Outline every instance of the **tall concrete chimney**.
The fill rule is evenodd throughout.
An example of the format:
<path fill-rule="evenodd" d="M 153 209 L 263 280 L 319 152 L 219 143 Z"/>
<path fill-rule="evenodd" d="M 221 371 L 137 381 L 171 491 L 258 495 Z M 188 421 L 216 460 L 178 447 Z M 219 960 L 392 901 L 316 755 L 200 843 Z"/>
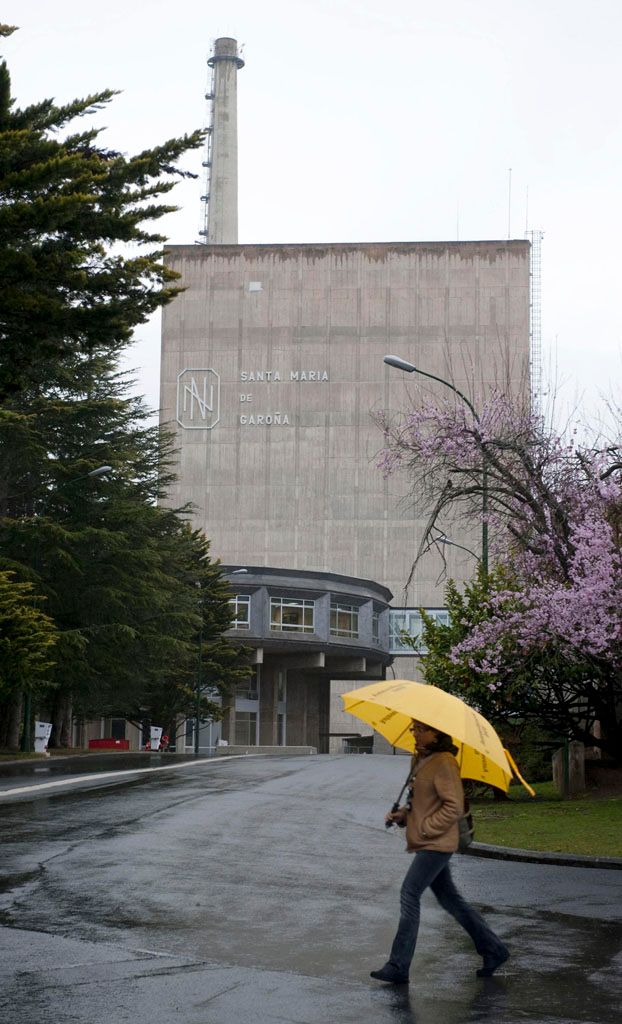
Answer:
<path fill-rule="evenodd" d="M 206 241 L 210 244 L 238 244 L 238 156 L 237 133 L 237 71 L 244 66 L 244 61 L 238 55 L 237 41 L 232 38 L 224 37 L 216 40 L 213 54 L 207 62 L 213 71 L 211 142 L 211 166 Z"/>

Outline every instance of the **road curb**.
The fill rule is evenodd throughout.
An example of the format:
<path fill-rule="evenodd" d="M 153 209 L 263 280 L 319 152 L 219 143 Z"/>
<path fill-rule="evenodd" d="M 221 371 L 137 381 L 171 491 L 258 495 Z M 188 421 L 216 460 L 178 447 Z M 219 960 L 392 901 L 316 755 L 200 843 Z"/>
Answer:
<path fill-rule="evenodd" d="M 622 870 L 622 858 L 602 857 L 596 857 L 567 853 L 537 851 L 495 846 L 477 843 L 473 843 L 465 852 L 467 856 L 503 860 L 573 867 L 606 869 L 613 870 Z"/>

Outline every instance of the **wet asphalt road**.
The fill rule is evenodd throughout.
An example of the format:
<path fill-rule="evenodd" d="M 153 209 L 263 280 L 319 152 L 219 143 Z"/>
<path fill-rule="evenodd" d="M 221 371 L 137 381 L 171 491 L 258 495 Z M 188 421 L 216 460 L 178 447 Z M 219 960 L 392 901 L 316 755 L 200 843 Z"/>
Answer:
<path fill-rule="evenodd" d="M 384 962 L 395 927 L 399 886 L 408 863 L 400 833 L 384 830 L 381 817 L 401 786 L 404 759 L 378 756 L 231 759 L 168 769 L 166 757 L 124 759 L 119 756 L 53 764 L 53 773 L 0 774 L 0 1013 L 10 1024 L 116 1024 L 121 1021 L 192 1024 L 393 1024 L 619 1024 L 622 971 L 622 872 L 549 866 L 455 857 L 454 879 L 513 950 L 510 962 L 490 981 L 474 977 L 480 961 L 457 925 L 426 894 L 410 989 L 393 990 L 369 980 L 368 971 Z M 87 775 L 86 767 L 101 768 L 88 781 L 20 794 L 17 789 Z M 100 773 L 149 763 L 166 771 L 121 777 Z"/>

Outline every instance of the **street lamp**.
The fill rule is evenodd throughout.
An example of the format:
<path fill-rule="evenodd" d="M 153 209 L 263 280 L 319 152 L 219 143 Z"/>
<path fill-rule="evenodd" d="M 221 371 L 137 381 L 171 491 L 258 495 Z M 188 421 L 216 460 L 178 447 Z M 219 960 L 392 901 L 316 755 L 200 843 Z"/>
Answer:
<path fill-rule="evenodd" d="M 21 751 L 27 753 L 32 752 L 31 735 L 32 701 L 32 695 L 30 690 L 24 690 L 24 697 L 23 724 L 23 732 L 21 744 Z M 59 491 L 84 479 L 101 477 L 112 471 L 112 467 L 108 465 L 103 465 L 89 472 L 51 489 L 54 491 Z M 38 568 L 38 550 L 39 544 L 37 538 L 35 550 L 35 569 Z M 43 500 L 42 509 L 45 509 L 46 500 L 50 492 L 48 491 Z M 21 494 L 10 497 L 20 497 L 32 492 L 26 491 Z"/>
<path fill-rule="evenodd" d="M 51 492 L 61 491 L 67 487 L 88 478 L 96 478 L 101 477 L 112 471 L 113 467 L 109 465 L 103 465 L 87 473 L 55 486 L 51 487 L 44 496 L 42 507 L 45 508 L 46 501 Z M 4 501 L 9 501 L 33 494 L 38 488 L 38 486 L 8 496 Z"/>
<path fill-rule="evenodd" d="M 451 389 L 468 407 L 478 425 L 480 424 L 480 418 L 470 400 L 452 383 L 417 367 L 408 361 L 394 355 L 385 355 L 384 362 L 388 365 L 408 373 L 416 373 L 438 382 Z M 482 532 L 481 547 L 482 551 L 481 560 L 482 569 L 485 577 L 488 573 L 488 525 L 487 521 L 488 505 L 488 492 L 486 456 L 482 450 Z"/>
<path fill-rule="evenodd" d="M 477 562 L 481 563 L 481 557 L 471 549 L 452 540 L 442 533 L 436 540 L 437 543 L 443 546 L 452 546 L 464 551 L 472 556 Z"/>

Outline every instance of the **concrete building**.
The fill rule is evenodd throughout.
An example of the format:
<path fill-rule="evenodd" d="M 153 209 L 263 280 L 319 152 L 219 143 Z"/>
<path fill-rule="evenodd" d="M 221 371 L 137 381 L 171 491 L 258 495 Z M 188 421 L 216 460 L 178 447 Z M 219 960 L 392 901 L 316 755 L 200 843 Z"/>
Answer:
<path fill-rule="evenodd" d="M 393 611 L 386 613 L 388 643 L 372 672 L 385 671 L 391 655 L 404 658 L 399 627 L 415 628 L 420 606 L 443 611 L 439 558 L 427 555 L 407 592 L 403 590 L 427 520 L 404 476 L 385 479 L 376 464 L 383 439 L 373 413 L 405 411 L 421 392 L 418 382 L 382 364 L 385 353 L 396 353 L 430 373 L 449 380 L 475 400 L 500 381 L 519 393 L 528 388 L 530 267 L 527 241 L 337 244 L 240 245 L 232 205 L 237 194 L 236 146 L 230 140 L 218 150 L 218 124 L 235 125 L 235 76 L 240 65 L 235 40 L 218 40 L 214 52 L 213 122 L 211 134 L 205 244 L 167 247 L 165 264 L 179 273 L 185 290 L 163 313 L 160 421 L 176 431 L 179 482 L 170 490 L 170 504 L 193 503 L 193 523 L 210 537 L 213 554 L 229 567 L 250 571 L 230 577 L 236 593 L 251 600 L 262 586 L 260 569 L 287 579 L 304 574 L 309 593 L 341 579 L 344 589 L 376 585 L 384 609 L 393 596 Z M 480 523 L 454 522 L 446 530 L 453 540 L 477 552 Z M 473 573 L 473 556 L 454 546 L 448 551 L 449 573 L 460 581 Z M 318 719 L 325 715 L 327 663 L 317 669 Z M 396 675 L 413 675 L 413 658 L 393 667 Z M 292 717 L 286 732 L 312 742 Z M 367 675 L 351 667 L 348 688 Z M 234 739 L 237 727 L 232 719 L 224 724 L 228 738 Z M 278 644 L 271 656 L 271 674 L 278 673 Z M 255 645 L 267 650 L 271 630 Z M 343 732 L 335 722 L 327 732 Z"/>
<path fill-rule="evenodd" d="M 510 352 L 512 382 L 518 391 L 525 379 L 529 331 L 529 244 L 519 242 L 362 244 L 357 245 L 177 246 L 166 249 L 166 265 L 179 273 L 186 290 L 163 313 L 161 421 L 175 426 L 180 454 L 180 478 L 169 499 L 175 504 L 190 500 L 197 509 L 196 522 L 210 536 L 216 553 L 228 564 L 268 565 L 336 572 L 376 580 L 400 595 L 425 522 L 407 497 L 408 481 L 394 477 L 387 482 L 376 466 L 383 439 L 372 413 L 404 411 L 418 385 L 383 364 L 383 355 L 394 350 L 431 373 L 447 377 L 468 393 L 473 373 L 492 386 L 504 371 L 501 362 Z M 438 564 L 431 561 L 414 580 L 409 598 L 414 607 L 438 603 Z"/>
<path fill-rule="evenodd" d="M 256 567 L 247 569 L 235 582 L 236 594 L 234 601 L 236 633 L 252 651 L 253 671 L 247 683 L 240 687 L 234 704 L 225 715 L 221 734 L 234 745 L 290 746 L 310 745 L 320 750 L 328 750 L 330 729 L 330 682 L 344 678 L 381 679 L 391 659 L 389 652 L 389 613 L 390 591 L 372 582 L 329 573 Z"/>

